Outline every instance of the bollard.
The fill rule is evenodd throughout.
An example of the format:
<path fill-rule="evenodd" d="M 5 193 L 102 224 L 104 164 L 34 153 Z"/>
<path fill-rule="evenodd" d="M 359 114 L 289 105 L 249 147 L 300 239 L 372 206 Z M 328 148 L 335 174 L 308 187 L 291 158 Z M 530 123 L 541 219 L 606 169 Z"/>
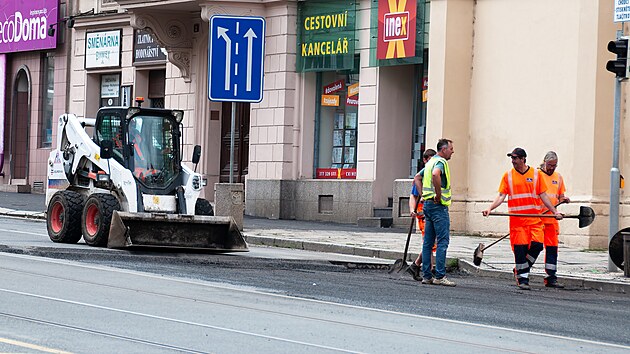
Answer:
<path fill-rule="evenodd" d="M 215 183 L 215 207 L 214 211 L 216 216 L 231 216 L 238 227 L 239 230 L 243 231 L 244 201 L 244 183 Z"/>
<path fill-rule="evenodd" d="M 626 277 L 630 277 L 630 233 L 624 233 L 626 232 L 622 233 L 623 237 L 623 244 L 624 264 L 624 276 Z"/>

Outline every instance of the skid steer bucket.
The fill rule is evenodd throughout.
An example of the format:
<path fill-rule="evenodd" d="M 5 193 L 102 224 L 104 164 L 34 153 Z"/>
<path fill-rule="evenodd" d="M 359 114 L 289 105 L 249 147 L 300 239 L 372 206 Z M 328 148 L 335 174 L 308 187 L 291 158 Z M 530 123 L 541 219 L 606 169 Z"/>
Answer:
<path fill-rule="evenodd" d="M 232 217 L 226 216 L 199 216 L 152 213 L 134 213 L 113 211 L 107 248 L 158 247 L 171 248 L 202 249 L 216 251 L 248 251 L 247 245 L 242 235 Z"/>

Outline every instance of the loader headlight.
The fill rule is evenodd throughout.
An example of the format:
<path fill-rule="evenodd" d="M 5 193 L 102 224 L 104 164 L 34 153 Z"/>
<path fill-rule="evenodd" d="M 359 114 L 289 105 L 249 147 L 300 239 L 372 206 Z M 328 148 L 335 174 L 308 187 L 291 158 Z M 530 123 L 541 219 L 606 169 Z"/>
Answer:
<path fill-rule="evenodd" d="M 193 189 L 198 190 L 201 188 L 201 180 L 200 176 L 196 175 L 192 177 L 192 183 Z"/>
<path fill-rule="evenodd" d="M 110 175 L 108 174 L 97 174 L 97 181 L 100 182 L 109 182 L 110 180 Z"/>

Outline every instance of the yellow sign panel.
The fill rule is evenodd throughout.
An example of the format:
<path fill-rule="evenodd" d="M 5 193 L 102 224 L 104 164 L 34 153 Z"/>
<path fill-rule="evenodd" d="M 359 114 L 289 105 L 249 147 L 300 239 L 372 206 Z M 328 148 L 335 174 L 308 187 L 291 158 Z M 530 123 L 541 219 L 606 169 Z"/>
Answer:
<path fill-rule="evenodd" d="M 348 88 L 348 97 L 351 97 L 357 95 L 359 92 L 359 83 L 354 83 L 356 84 L 349 85 Z"/>
<path fill-rule="evenodd" d="M 338 107 L 339 105 L 339 96 L 337 95 L 322 95 L 321 100 L 321 105 L 324 106 L 333 106 Z"/>

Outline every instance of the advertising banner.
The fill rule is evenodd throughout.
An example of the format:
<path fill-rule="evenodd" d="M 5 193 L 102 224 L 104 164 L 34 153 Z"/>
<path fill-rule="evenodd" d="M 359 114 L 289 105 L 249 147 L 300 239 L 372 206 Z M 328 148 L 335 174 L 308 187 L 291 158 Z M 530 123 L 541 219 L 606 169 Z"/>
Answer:
<path fill-rule="evenodd" d="M 346 70 L 353 69 L 355 50 L 356 2 L 352 0 L 311 0 L 298 2 L 297 51 L 296 69 L 298 72 Z"/>
<path fill-rule="evenodd" d="M 337 107 L 339 106 L 339 96 L 337 95 L 322 95 L 321 98 L 321 104 L 322 106 Z"/>
<path fill-rule="evenodd" d="M 56 24 L 58 17 L 58 0 L 9 0 L 0 2 L 0 53 L 4 53 L 39 50 L 46 49 L 52 49 L 56 47 L 56 34 L 52 36 L 48 36 L 48 29 L 50 25 Z"/>
<path fill-rule="evenodd" d="M 414 57 L 416 49 L 416 28 L 417 2 L 414 0 L 378 0 L 378 27 L 377 50 L 377 59 L 388 59 Z"/>
<path fill-rule="evenodd" d="M 352 168 L 316 168 L 316 179 L 356 179 L 356 169 Z"/>

